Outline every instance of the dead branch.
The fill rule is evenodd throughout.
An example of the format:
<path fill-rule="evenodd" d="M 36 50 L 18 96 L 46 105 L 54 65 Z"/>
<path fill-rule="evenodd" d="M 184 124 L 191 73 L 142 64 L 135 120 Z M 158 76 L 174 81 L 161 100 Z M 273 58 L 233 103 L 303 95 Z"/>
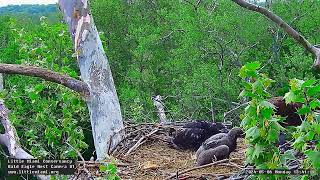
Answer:
<path fill-rule="evenodd" d="M 154 103 L 155 108 L 156 107 L 158 116 L 159 118 L 161 124 L 162 122 L 162 124 L 167 122 L 167 118 L 166 117 L 165 112 L 164 108 L 165 110 L 162 100 L 164 99 L 159 95 L 155 96 L 152 96 L 151 100 L 152 99 Z"/>
<path fill-rule="evenodd" d="M 242 104 L 224 113 L 223 119 L 225 119 L 226 116 L 232 112 L 240 108 L 249 104 L 249 102 L 246 102 Z"/>
<path fill-rule="evenodd" d="M 236 3 L 240 6 L 249 10 L 257 12 L 265 16 L 272 21 L 282 28 L 283 30 L 293 38 L 300 44 L 308 51 L 313 54 L 316 58 L 313 65 L 315 67 L 320 68 L 320 49 L 314 46 L 309 42 L 298 32 L 289 25 L 278 16 L 274 14 L 270 11 L 263 7 L 259 6 L 249 3 L 244 0 L 231 0 Z"/>
<path fill-rule="evenodd" d="M 234 163 L 228 162 L 230 163 L 226 163 L 216 164 L 219 166 L 225 166 L 232 167 L 240 169 L 243 169 L 243 167 L 238 165 L 235 163 Z"/>
<path fill-rule="evenodd" d="M 24 159 L 33 159 L 35 158 L 24 150 L 22 148 L 19 141 L 19 138 L 14 127 L 11 123 L 8 116 L 9 112 L 9 110 L 5 107 L 4 102 L 1 98 L 0 101 L 0 116 L 1 122 L 4 128 L 5 132 L 4 134 L 0 134 L 0 144 L 6 147 L 7 148 L 11 158 Z M 50 179 L 50 176 L 44 175 L 36 175 L 37 178 L 41 180 L 46 180 Z"/>
<path fill-rule="evenodd" d="M 89 90 L 87 84 L 79 80 L 73 78 L 69 76 L 59 73 L 51 71 L 50 70 L 38 67 L 21 65 L 13 64 L 0 64 L 0 73 L 11 74 L 17 74 L 29 76 L 42 78 L 42 79 L 60 84 L 65 86 L 77 92 L 83 93 L 83 94 L 87 95 L 89 94 Z"/>

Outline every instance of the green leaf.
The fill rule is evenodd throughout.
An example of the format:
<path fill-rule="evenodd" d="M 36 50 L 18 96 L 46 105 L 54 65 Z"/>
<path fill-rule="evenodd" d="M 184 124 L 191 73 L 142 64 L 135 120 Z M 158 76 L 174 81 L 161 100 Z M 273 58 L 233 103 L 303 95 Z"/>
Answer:
<path fill-rule="evenodd" d="M 239 72 L 239 76 L 242 78 L 246 78 L 247 76 L 246 70 L 247 72 L 247 70 L 245 66 L 242 66 Z"/>
<path fill-rule="evenodd" d="M 293 102 L 294 102 L 294 101 L 296 97 L 296 95 L 291 91 L 290 91 L 286 93 L 284 97 L 286 104 Z"/>
<path fill-rule="evenodd" d="M 268 101 L 264 101 L 260 102 L 260 105 L 265 107 L 275 109 L 275 106 L 271 103 Z"/>
<path fill-rule="evenodd" d="M 320 101 L 316 99 L 317 100 L 312 100 L 310 103 L 311 110 L 312 109 L 316 109 L 320 107 Z"/>
<path fill-rule="evenodd" d="M 241 84 L 245 89 L 250 91 L 251 89 L 252 91 L 252 84 L 247 82 L 242 82 Z"/>
<path fill-rule="evenodd" d="M 272 117 L 273 111 L 271 108 L 263 108 L 261 111 L 262 116 L 266 119 L 270 119 Z"/>
<path fill-rule="evenodd" d="M 303 88 L 311 86 L 316 83 L 316 80 L 315 79 L 312 79 L 308 80 L 303 83 L 302 83 L 301 87 Z"/>
<path fill-rule="evenodd" d="M 258 127 L 254 126 L 255 127 L 252 127 L 246 131 L 246 135 L 247 137 L 245 138 L 252 138 L 252 140 L 254 140 L 260 136 L 260 133 Z"/>
<path fill-rule="evenodd" d="M 20 98 L 16 98 L 15 101 L 17 106 L 22 106 L 23 103 L 21 99 Z"/>
<path fill-rule="evenodd" d="M 310 149 L 305 152 L 305 153 L 307 156 L 309 161 L 312 163 L 313 167 L 317 169 L 318 170 L 320 170 L 320 160 L 319 162 L 320 156 L 320 152 L 318 151 L 310 150 Z"/>
<path fill-rule="evenodd" d="M 256 81 L 255 83 L 254 81 L 252 88 L 252 92 L 256 94 L 261 94 L 263 91 L 263 86 L 261 82 L 260 81 Z"/>
<path fill-rule="evenodd" d="M 259 144 L 256 144 L 255 147 L 253 154 L 253 158 L 258 158 L 263 151 L 265 149 L 263 145 Z"/>
<path fill-rule="evenodd" d="M 34 88 L 35 91 L 40 92 L 46 87 L 42 84 L 37 84 Z"/>
<path fill-rule="evenodd" d="M 312 87 L 311 88 L 307 90 L 307 95 L 309 96 L 313 96 L 319 93 L 320 91 L 320 85 L 316 85 L 318 86 Z"/>
<path fill-rule="evenodd" d="M 270 124 L 270 128 L 277 130 L 277 131 L 284 130 L 284 128 L 278 123 L 279 119 L 275 118 L 271 118 L 273 119 L 269 120 Z"/>
<path fill-rule="evenodd" d="M 115 165 L 110 163 L 110 165 L 109 163 L 107 167 L 110 174 L 116 174 L 117 170 L 116 166 Z"/>
<path fill-rule="evenodd" d="M 301 125 L 297 127 L 302 131 L 305 131 L 306 132 L 310 130 L 311 128 L 311 124 L 307 121 L 302 121 Z"/>
<path fill-rule="evenodd" d="M 315 132 L 319 135 L 320 135 L 320 124 L 314 124 L 313 127 Z"/>
<path fill-rule="evenodd" d="M 313 140 L 315 133 L 311 131 L 309 131 L 305 136 L 305 140 L 308 141 Z"/>
<path fill-rule="evenodd" d="M 293 91 L 290 91 L 286 93 L 284 97 L 286 104 L 288 104 L 292 102 L 299 102 L 304 103 L 304 99 L 303 96 L 295 94 Z"/>
<path fill-rule="evenodd" d="M 293 143 L 292 145 L 296 148 L 300 150 L 303 146 L 305 143 L 304 138 L 301 136 L 299 136 Z"/>
<path fill-rule="evenodd" d="M 251 146 L 249 146 L 246 150 L 246 157 L 247 155 L 246 163 L 247 163 L 251 164 L 253 160 L 253 156 L 254 148 Z"/>
<path fill-rule="evenodd" d="M 31 100 L 33 101 L 37 100 L 39 96 L 37 96 L 39 95 L 34 92 L 30 92 L 28 95 Z"/>
<path fill-rule="evenodd" d="M 271 84 L 272 83 L 276 82 L 275 81 L 271 79 L 267 78 L 263 81 L 263 84 L 264 88 L 268 88 Z"/>
<path fill-rule="evenodd" d="M 301 87 L 304 82 L 303 80 L 295 79 L 291 79 L 289 83 L 292 91 L 296 91 L 301 90 Z"/>
<path fill-rule="evenodd" d="M 277 141 L 278 139 L 279 133 L 280 132 L 275 129 L 269 129 L 268 135 L 267 136 L 267 140 L 272 143 Z"/>
<path fill-rule="evenodd" d="M 302 115 L 304 115 L 311 112 L 311 111 L 310 107 L 309 107 L 305 105 L 303 105 L 303 108 L 302 106 L 299 110 L 298 108 L 297 114 Z"/>
<path fill-rule="evenodd" d="M 257 61 L 253 61 L 255 62 L 248 63 L 245 65 L 246 69 L 253 71 L 259 69 L 261 65 L 261 63 Z"/>
<path fill-rule="evenodd" d="M 255 120 L 254 119 L 247 116 L 241 121 L 241 127 L 245 127 L 252 124 L 253 123 L 257 121 Z"/>
<path fill-rule="evenodd" d="M 106 168 L 108 167 L 104 165 L 100 165 L 99 168 L 100 172 L 106 172 L 108 168 Z"/>

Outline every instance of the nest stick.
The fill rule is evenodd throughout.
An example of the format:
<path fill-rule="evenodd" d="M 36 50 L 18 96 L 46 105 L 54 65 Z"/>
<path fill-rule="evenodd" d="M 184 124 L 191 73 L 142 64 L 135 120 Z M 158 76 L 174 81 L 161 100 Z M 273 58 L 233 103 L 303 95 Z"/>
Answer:
<path fill-rule="evenodd" d="M 236 160 L 236 158 L 232 159 L 225 159 L 218 161 L 214 162 L 204 165 L 191 168 L 187 169 L 184 170 L 179 173 L 173 175 L 166 178 L 165 180 L 169 180 L 177 176 L 177 175 L 181 175 L 186 173 L 192 171 L 208 167 L 216 165 L 222 163 L 228 162 L 232 160 Z"/>
<path fill-rule="evenodd" d="M 157 129 L 151 132 L 145 136 L 142 136 L 135 145 L 131 147 L 125 155 L 126 156 L 127 156 L 133 151 L 136 149 L 145 142 L 146 142 L 145 139 L 157 132 L 158 132 L 159 129 Z"/>

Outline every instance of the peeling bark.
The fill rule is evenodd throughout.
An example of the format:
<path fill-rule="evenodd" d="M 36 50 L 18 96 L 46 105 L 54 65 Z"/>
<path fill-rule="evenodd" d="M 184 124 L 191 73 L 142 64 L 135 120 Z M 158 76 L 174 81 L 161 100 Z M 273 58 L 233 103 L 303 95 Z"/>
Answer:
<path fill-rule="evenodd" d="M 0 64 L 0 73 L 13 74 L 17 74 L 29 76 L 37 77 L 53 82 L 64 85 L 65 86 L 73 90 L 81 93 L 87 95 L 89 92 L 88 88 L 86 84 L 86 83 L 63 74 L 58 73 L 42 68 L 37 67 L 27 66 L 12 64 Z M 0 81 L 1 83 L 1 78 Z"/>
<path fill-rule="evenodd" d="M 293 38 L 308 51 L 314 55 L 316 57 L 313 66 L 317 68 L 320 68 L 320 49 L 314 46 L 309 42 L 306 40 L 304 36 L 303 36 L 289 25 L 278 16 L 274 14 L 270 11 L 263 7 L 253 4 L 249 3 L 244 0 L 231 0 L 236 3 L 240 6 L 249 10 L 257 12 L 265 16 L 269 19 L 275 23 L 280 27 L 288 34 Z"/>
<path fill-rule="evenodd" d="M 92 127 L 96 152 L 99 160 L 104 159 L 107 155 L 108 150 L 113 147 L 121 141 L 122 136 L 119 132 L 124 128 L 120 108 L 120 106 L 108 61 L 106 56 L 100 39 L 99 34 L 93 21 L 93 18 L 89 12 L 88 4 L 88 0 L 59 0 L 59 5 L 65 20 L 68 25 L 74 45 L 75 51 L 77 55 L 78 62 L 81 74 L 81 79 L 88 85 L 91 97 L 87 98 L 87 103 L 90 114 L 91 123 Z"/>
<path fill-rule="evenodd" d="M 0 100 L 0 116 L 1 122 L 5 130 L 5 134 L 0 134 L 0 144 L 6 147 L 7 148 L 10 155 L 10 157 L 18 159 L 33 159 L 35 158 L 24 150 L 22 148 L 20 145 L 19 138 L 14 127 L 11 123 L 8 117 L 9 110 L 5 107 L 4 102 L 1 98 Z M 36 177 L 41 180 L 49 180 L 51 176 L 43 175 L 37 175 Z"/>

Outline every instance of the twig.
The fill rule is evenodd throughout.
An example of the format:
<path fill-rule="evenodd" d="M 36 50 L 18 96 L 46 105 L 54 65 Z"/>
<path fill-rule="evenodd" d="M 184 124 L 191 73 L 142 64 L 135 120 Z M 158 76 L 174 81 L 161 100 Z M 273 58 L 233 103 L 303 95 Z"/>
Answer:
<path fill-rule="evenodd" d="M 159 131 L 158 127 L 157 129 L 151 132 L 145 136 L 141 137 L 135 145 L 129 149 L 127 153 L 124 155 L 127 156 L 133 151 L 136 149 L 145 142 L 147 141 L 145 139 L 152 135 L 153 134 Z"/>
<path fill-rule="evenodd" d="M 238 158 L 233 158 L 235 159 L 226 159 L 214 162 L 204 165 L 191 168 L 184 170 L 179 173 L 176 173 L 179 175 L 185 174 L 185 173 L 196 170 L 212 166 L 222 163 L 228 162 L 234 160 L 238 160 Z M 177 176 L 176 174 L 174 175 L 170 176 L 165 179 L 166 180 L 172 179 L 173 178 Z"/>
<path fill-rule="evenodd" d="M 66 144 L 70 146 L 73 150 L 77 152 L 78 156 L 82 159 L 83 167 L 83 169 L 82 169 L 87 175 L 89 179 L 93 179 L 93 178 L 90 172 L 86 167 L 87 167 L 85 162 L 86 162 L 84 158 L 83 157 L 80 152 L 67 142 L 65 142 Z M 78 177 L 73 178 L 75 179 Z"/>
<path fill-rule="evenodd" d="M 202 176 L 212 176 L 217 178 L 222 177 L 229 177 L 235 174 L 233 173 L 224 173 L 220 174 L 212 173 L 203 173 Z"/>
<path fill-rule="evenodd" d="M 145 129 L 148 129 L 146 128 L 140 128 L 128 134 L 123 138 L 122 137 L 121 142 L 120 140 L 110 152 L 109 150 L 109 154 L 112 154 L 121 143 L 136 133 Z M 133 126 L 130 127 L 136 127 L 137 125 Z"/>
<path fill-rule="evenodd" d="M 84 163 L 85 161 L 85 160 L 81 154 L 80 152 L 67 142 L 64 142 L 71 147 L 75 152 L 76 150 L 76 152 L 80 158 L 81 158 Z"/>
<path fill-rule="evenodd" d="M 109 142 L 108 151 L 107 149 L 107 154 L 110 155 L 111 146 L 112 142 L 112 137 L 114 137 L 110 135 Z"/>
<path fill-rule="evenodd" d="M 222 163 L 217 165 L 221 166 L 225 166 L 234 167 L 240 169 L 244 168 L 234 163 Z"/>
<path fill-rule="evenodd" d="M 102 164 L 98 162 L 86 161 L 77 161 L 77 163 L 85 164 L 84 163 L 86 164 L 86 167 L 97 167 L 101 165 Z M 129 166 L 129 164 L 127 163 L 115 163 L 114 165 L 118 167 L 119 166 Z"/>
<path fill-rule="evenodd" d="M 249 104 L 249 102 L 245 102 L 247 103 L 244 103 L 236 107 L 235 108 L 228 111 L 224 113 L 223 119 L 225 119 L 226 116 L 232 112 L 244 106 Z"/>

